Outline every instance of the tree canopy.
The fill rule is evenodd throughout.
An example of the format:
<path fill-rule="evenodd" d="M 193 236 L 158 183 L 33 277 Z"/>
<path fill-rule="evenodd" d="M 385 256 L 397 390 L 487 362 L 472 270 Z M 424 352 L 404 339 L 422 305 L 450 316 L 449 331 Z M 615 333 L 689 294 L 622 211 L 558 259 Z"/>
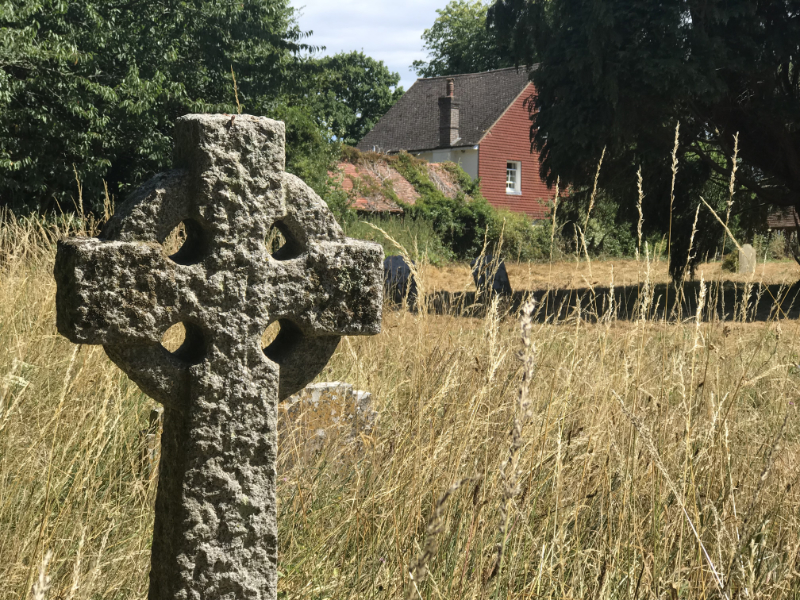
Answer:
<path fill-rule="evenodd" d="M 513 59 L 503 52 L 493 29 L 487 27 L 487 5 L 480 0 L 452 0 L 442 9 L 437 9 L 438 16 L 431 28 L 425 30 L 422 36 L 423 47 L 428 54 L 428 61 L 415 60 L 411 67 L 422 77 L 429 77 L 485 71 L 514 65 Z"/>
<path fill-rule="evenodd" d="M 178 116 L 191 112 L 244 112 L 284 119 L 287 123 L 287 169 L 307 179 L 319 190 L 325 187 L 327 171 L 338 154 L 333 138 L 356 133 L 394 100 L 389 88 L 400 80 L 381 64 L 361 55 L 316 60 L 306 32 L 300 31 L 290 0 L 8 0 L 0 1 L 0 199 L 4 205 L 35 210 L 69 209 L 76 194 L 75 175 L 81 180 L 88 209 L 101 203 L 105 186 L 118 197 L 171 165 L 173 123 Z M 341 88 L 357 84 L 361 90 L 374 87 L 373 98 L 360 97 L 355 89 L 350 97 Z M 236 77 L 239 107 L 234 90 L 232 71 Z"/>
<path fill-rule="evenodd" d="M 400 75 L 389 70 L 383 62 L 354 51 L 349 53 L 340 53 L 333 56 L 314 59 L 313 63 L 315 67 L 314 82 L 310 87 L 315 95 L 314 105 L 317 112 L 324 120 L 334 136 L 343 143 L 354 146 L 370 131 L 375 124 L 403 94 L 403 88 L 399 87 Z"/>
<path fill-rule="evenodd" d="M 694 211 L 702 193 L 723 207 L 737 132 L 739 149 L 738 191 L 735 209 L 749 226 L 758 222 L 770 207 L 800 205 L 800 0 L 497 0 L 490 11 L 489 22 L 495 27 L 518 63 L 528 63 L 537 56 L 541 64 L 530 74 L 538 94 L 533 105 L 531 144 L 542 153 L 542 174 L 552 183 L 559 176 L 580 191 L 590 187 L 601 152 L 606 149 L 600 185 L 620 204 L 622 218 L 634 219 L 637 169 L 641 166 L 645 180 L 645 223 L 651 230 L 668 231 L 670 217 L 671 157 L 676 123 L 681 123 L 677 154 L 679 161 L 674 206 L 672 273 L 677 276 L 683 268 Z M 698 257 L 718 242 L 721 231 L 712 216 L 702 215 Z M 571 202 L 585 201 L 585 194 L 575 193 Z"/>

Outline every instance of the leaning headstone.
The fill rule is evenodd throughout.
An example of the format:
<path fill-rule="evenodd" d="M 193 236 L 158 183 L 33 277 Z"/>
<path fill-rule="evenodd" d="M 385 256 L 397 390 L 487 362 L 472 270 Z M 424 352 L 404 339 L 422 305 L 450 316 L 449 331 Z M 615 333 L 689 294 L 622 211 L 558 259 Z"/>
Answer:
<path fill-rule="evenodd" d="M 382 297 L 382 250 L 379 245 L 346 239 L 325 203 L 301 180 L 284 172 L 285 128 L 282 122 L 245 115 L 188 115 L 177 120 L 175 131 L 175 170 L 156 176 L 127 199 L 104 231 L 104 239 L 70 239 L 59 243 L 55 266 L 58 330 L 76 344 L 102 344 L 107 354 L 143 391 L 165 406 L 150 571 L 149 600 L 275 600 L 277 591 L 277 538 L 276 487 L 277 403 L 304 387 L 324 367 L 343 335 L 368 335 L 380 332 Z M 171 354 L 159 343 L 165 330 L 181 321 L 187 332 L 182 346 Z M 182 221 L 188 236 L 180 250 L 169 258 L 161 247 L 168 234 Z M 273 256 L 266 244 L 275 226 L 287 241 Z M 281 330 L 272 344 L 262 350 L 262 333 L 276 320 Z"/>
<path fill-rule="evenodd" d="M 279 432 L 280 444 L 306 459 L 312 458 L 322 449 L 325 444 L 340 441 L 342 446 L 350 447 L 356 455 L 362 450 L 364 437 L 370 435 L 376 423 L 378 414 L 372 406 L 372 395 L 368 392 L 354 389 L 351 384 L 336 381 L 311 384 L 290 398 L 282 405 L 279 423 Z"/>
<path fill-rule="evenodd" d="M 739 249 L 739 258 L 738 273 L 750 275 L 754 273 L 756 268 L 756 252 L 752 245 L 746 244 Z"/>
<path fill-rule="evenodd" d="M 503 260 L 489 255 L 485 255 L 473 260 L 470 264 L 472 271 L 473 280 L 478 291 L 479 295 L 491 294 L 495 295 L 512 296 L 512 290 L 506 268 Z"/>
<path fill-rule="evenodd" d="M 384 268 L 384 281 L 386 297 L 394 304 L 401 305 L 407 298 L 407 305 L 412 308 L 416 307 L 417 293 L 417 285 L 412 273 L 411 268 L 406 262 L 402 256 L 389 256 L 384 259 L 383 270 Z"/>

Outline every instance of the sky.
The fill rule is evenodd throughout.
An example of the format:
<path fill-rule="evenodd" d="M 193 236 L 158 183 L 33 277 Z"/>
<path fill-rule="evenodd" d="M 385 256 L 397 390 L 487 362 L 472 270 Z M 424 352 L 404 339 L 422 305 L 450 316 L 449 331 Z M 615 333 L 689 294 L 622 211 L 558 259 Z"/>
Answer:
<path fill-rule="evenodd" d="M 302 31 L 314 30 L 308 44 L 327 47 L 323 54 L 329 55 L 344 51 L 358 50 L 375 59 L 382 60 L 391 70 L 400 74 L 402 87 L 407 90 L 418 76 L 409 68 L 414 59 L 426 59 L 421 36 L 425 28 L 430 28 L 437 16 L 435 10 L 444 8 L 448 0 L 292 0 L 292 5 L 299 10 L 299 24 Z"/>

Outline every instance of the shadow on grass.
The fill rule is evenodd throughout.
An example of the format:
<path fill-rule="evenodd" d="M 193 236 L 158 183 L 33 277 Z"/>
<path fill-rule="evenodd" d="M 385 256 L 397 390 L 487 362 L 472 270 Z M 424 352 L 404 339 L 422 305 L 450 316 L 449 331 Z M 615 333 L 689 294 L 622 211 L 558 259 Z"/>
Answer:
<path fill-rule="evenodd" d="M 700 291 L 700 282 L 686 282 L 681 288 L 671 284 L 656 284 L 648 290 L 642 285 L 617 287 L 612 290 L 608 287 L 519 291 L 501 299 L 500 306 L 505 311 L 516 313 L 524 301 L 531 296 L 536 300 L 536 320 L 555 322 L 575 318 L 579 313 L 582 320 L 593 321 L 611 317 L 621 320 L 636 320 L 642 317 L 642 299 L 647 320 L 660 320 L 664 318 L 666 306 L 668 320 L 694 319 L 696 315 Z M 774 319 L 797 318 L 800 314 L 800 282 L 790 285 L 724 282 L 711 282 L 706 284 L 707 289 L 702 318 L 708 320 L 768 321 Z M 429 312 L 470 317 L 484 317 L 491 298 L 476 292 L 456 292 L 440 291 L 426 297 Z"/>

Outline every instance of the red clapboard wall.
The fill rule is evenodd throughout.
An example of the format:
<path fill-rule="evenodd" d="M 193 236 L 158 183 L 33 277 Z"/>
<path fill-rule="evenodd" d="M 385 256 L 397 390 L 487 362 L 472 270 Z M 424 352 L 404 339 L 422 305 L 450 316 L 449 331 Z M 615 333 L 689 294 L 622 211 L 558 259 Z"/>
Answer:
<path fill-rule="evenodd" d="M 545 219 L 548 215 L 548 202 L 552 201 L 554 193 L 539 176 L 539 156 L 537 152 L 532 153 L 529 139 L 531 123 L 525 101 L 535 93 L 534 86 L 530 83 L 486 134 L 479 144 L 479 176 L 481 180 L 481 189 L 484 196 L 493 206 L 517 212 L 523 212 L 535 219 Z M 508 161 L 519 161 L 521 165 L 521 195 L 506 194 L 506 165 Z"/>

